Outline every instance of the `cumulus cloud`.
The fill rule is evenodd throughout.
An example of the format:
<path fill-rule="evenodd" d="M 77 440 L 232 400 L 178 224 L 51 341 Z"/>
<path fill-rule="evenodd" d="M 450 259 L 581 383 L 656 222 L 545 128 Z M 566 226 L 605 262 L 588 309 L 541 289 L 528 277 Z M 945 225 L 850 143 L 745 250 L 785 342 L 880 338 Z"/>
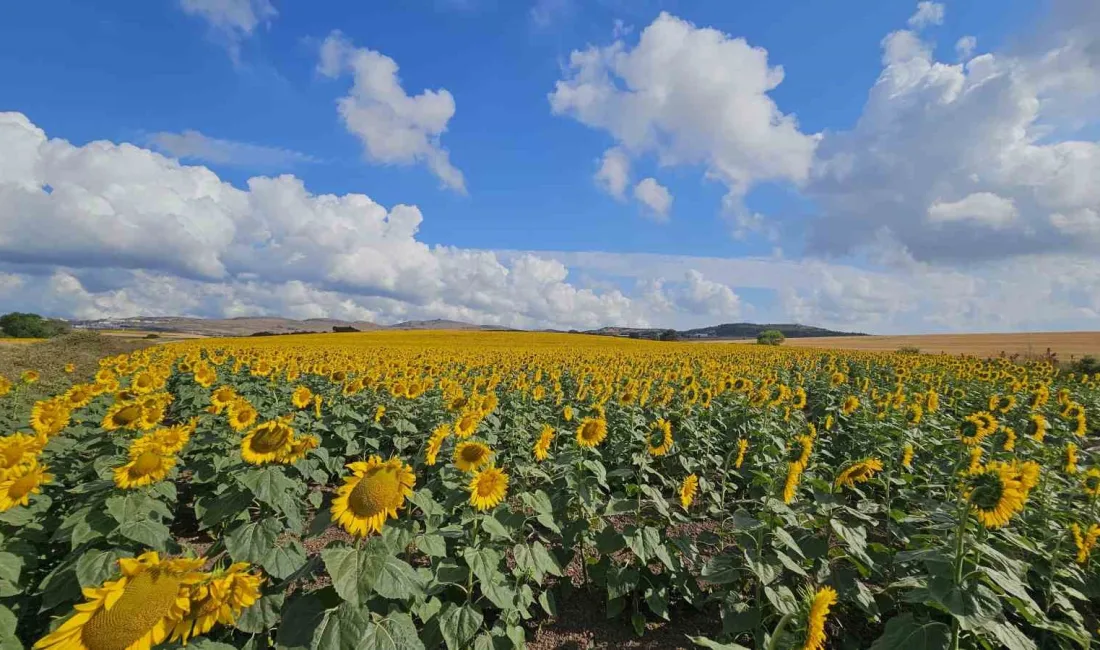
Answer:
<path fill-rule="evenodd" d="M 673 197 L 667 188 L 661 185 L 654 178 L 650 177 L 642 180 L 633 188 L 633 196 L 647 208 L 647 213 L 656 220 L 663 222 L 668 220 L 668 214 L 673 201 Z"/>
<path fill-rule="evenodd" d="M 867 246 L 884 230 L 919 261 L 949 264 L 1053 253 L 1096 254 L 1097 240 L 1072 236 L 1073 224 L 1088 224 L 1087 211 L 1100 209 L 1100 141 L 1058 135 L 1058 117 L 1090 85 L 1093 73 L 1088 44 L 1100 43 L 1100 11 L 1085 12 L 1083 2 L 1079 18 L 1047 47 L 1016 54 L 981 53 L 957 65 L 936 61 L 929 44 L 913 31 L 899 30 L 883 39 L 884 67 L 853 130 L 829 133 L 821 143 L 805 193 L 816 202 L 823 216 L 811 225 L 810 252 L 843 255 Z"/>
<path fill-rule="evenodd" d="M 955 49 L 957 56 L 962 60 L 966 60 L 970 58 L 977 46 L 977 39 L 973 36 L 968 35 L 962 37 L 956 42 Z"/>
<path fill-rule="evenodd" d="M 373 50 L 356 47 L 338 31 L 333 31 L 321 45 L 318 71 L 326 77 L 335 78 L 344 73 L 352 74 L 353 84 L 349 94 L 338 101 L 338 110 L 346 128 L 361 140 L 366 157 L 370 162 L 401 165 L 424 164 L 447 188 L 460 192 L 466 192 L 464 176 L 450 161 L 448 150 L 442 147 L 440 139 L 456 111 L 454 97 L 446 90 L 425 90 L 418 95 L 410 96 L 401 85 L 397 64 L 393 59 Z"/>
<path fill-rule="evenodd" d="M 187 14 L 200 17 L 206 21 L 215 35 L 226 45 L 235 62 L 239 57 L 240 43 L 251 35 L 257 26 L 268 23 L 279 14 L 269 0 L 180 0 L 181 9 Z"/>
<path fill-rule="evenodd" d="M 158 151 L 183 160 L 195 161 L 256 169 L 276 169 L 289 167 L 298 164 L 319 162 L 313 156 L 293 150 L 211 137 L 194 130 L 186 130 L 180 133 L 162 132 L 151 134 L 147 139 L 147 143 Z"/>
<path fill-rule="evenodd" d="M 344 314 L 390 320 L 417 317 L 441 317 L 525 327 L 552 325 L 581 327 L 648 323 L 645 307 L 617 290 L 597 292 L 568 282 L 569 270 L 558 261 L 529 253 L 504 261 L 494 253 L 442 246 L 431 247 L 415 238 L 424 217 L 415 206 L 398 205 L 388 210 L 363 194 L 314 195 L 294 175 L 249 178 L 244 189 L 235 188 L 206 167 L 190 166 L 138 146 L 100 141 L 78 146 L 48 136 L 21 113 L 1 113 L 0 128 L 0 253 L 5 291 L 35 301 L 63 315 L 140 315 L 175 313 L 206 315 L 282 313 L 311 316 Z"/>
<path fill-rule="evenodd" d="M 908 25 L 913 28 L 918 30 L 930 25 L 938 25 L 943 23 L 944 17 L 944 5 L 940 3 L 923 0 L 918 3 L 916 12 L 908 19 Z"/>
<path fill-rule="evenodd" d="M 769 94 L 784 80 L 783 68 L 769 65 L 767 51 L 711 28 L 702 28 L 663 12 L 642 33 L 634 48 L 620 39 L 607 46 L 572 51 L 564 79 L 559 80 L 549 98 L 553 113 L 569 116 L 592 128 L 606 131 L 614 137 L 620 149 L 633 156 L 654 154 L 662 165 L 703 165 L 708 175 L 726 184 L 735 207 L 751 186 L 762 181 L 779 180 L 799 183 L 807 179 L 818 137 L 800 132 L 795 116 L 781 112 Z"/>
<path fill-rule="evenodd" d="M 606 151 L 600 161 L 600 166 L 594 177 L 597 185 L 619 200 L 624 199 L 626 187 L 629 183 L 630 161 L 628 157 L 621 149 L 611 148 Z"/>

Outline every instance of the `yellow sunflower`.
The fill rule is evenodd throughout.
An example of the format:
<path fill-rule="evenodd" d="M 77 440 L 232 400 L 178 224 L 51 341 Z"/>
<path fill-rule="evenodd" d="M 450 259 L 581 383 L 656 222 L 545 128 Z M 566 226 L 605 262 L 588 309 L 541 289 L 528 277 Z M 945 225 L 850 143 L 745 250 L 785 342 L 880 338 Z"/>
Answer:
<path fill-rule="evenodd" d="M 13 386 L 11 381 L 4 376 L 0 374 L 0 397 L 7 395 L 11 391 Z"/>
<path fill-rule="evenodd" d="M 480 422 L 480 416 L 474 411 L 467 410 L 463 413 L 454 424 L 454 432 L 457 437 L 462 438 L 466 438 L 472 435 L 477 428 Z"/>
<path fill-rule="evenodd" d="M 83 408 L 89 404 L 96 395 L 91 385 L 84 384 L 76 384 L 64 393 L 64 397 L 63 401 L 68 408 L 73 409 Z"/>
<path fill-rule="evenodd" d="M 31 384 L 35 383 L 39 380 L 40 376 L 38 372 L 34 370 L 26 370 L 21 373 L 21 379 L 23 383 L 27 384 Z"/>
<path fill-rule="evenodd" d="M 466 472 L 473 472 L 489 462 L 491 455 L 491 451 L 489 447 L 483 443 L 476 441 L 463 441 L 456 446 L 454 454 L 454 462 L 456 467 L 460 470 Z"/>
<path fill-rule="evenodd" d="M 386 407 L 383 405 L 379 405 L 376 409 L 373 419 L 374 423 L 379 423 L 385 415 L 386 411 Z"/>
<path fill-rule="evenodd" d="M 415 476 L 410 466 L 395 458 L 385 461 L 376 455 L 363 462 L 354 462 L 346 465 L 353 475 L 344 478 L 344 484 L 337 491 L 337 496 L 333 499 L 331 510 L 334 520 L 350 534 L 361 537 L 372 533 L 380 533 L 387 518 L 396 518 L 398 509 L 402 508 L 406 498 L 412 495 L 412 489 L 415 484 Z"/>
<path fill-rule="evenodd" d="M 982 525 L 988 528 L 999 528 L 1007 524 L 1014 515 L 1022 511 L 1027 497 L 1027 491 L 1018 472 L 1009 465 L 998 461 L 993 461 L 968 475 L 966 489 L 972 512 Z"/>
<path fill-rule="evenodd" d="M 57 399 L 44 400 L 36 402 L 32 408 L 30 423 L 33 430 L 40 435 L 52 436 L 61 432 L 70 422 L 70 410 L 63 398 Z"/>
<path fill-rule="evenodd" d="M 563 409 L 563 419 L 568 422 L 572 421 L 574 415 L 574 411 L 571 405 L 566 405 Z"/>
<path fill-rule="evenodd" d="M 847 465 L 839 474 L 835 482 L 836 487 L 854 487 L 856 483 L 864 483 L 868 481 L 873 477 L 875 473 L 883 469 L 883 464 L 879 459 L 873 458 L 869 458 L 853 462 Z"/>
<path fill-rule="evenodd" d="M 854 395 L 848 395 L 842 404 L 841 409 L 841 413 L 845 416 L 849 416 L 859 408 L 860 402 L 858 398 Z"/>
<path fill-rule="evenodd" d="M 292 452 L 292 448 L 295 441 L 295 433 L 292 427 L 282 420 L 271 420 L 258 425 L 247 434 L 241 442 L 241 457 L 245 462 L 256 465 L 261 465 L 274 462 L 283 462 Z"/>
<path fill-rule="evenodd" d="M 792 462 L 788 464 L 788 470 L 783 492 L 783 502 L 789 505 L 793 500 L 797 493 L 797 489 L 804 469 L 803 465 L 797 462 Z"/>
<path fill-rule="evenodd" d="M 914 446 L 910 443 L 906 443 L 903 449 L 901 464 L 905 469 L 912 469 L 912 462 L 914 454 Z"/>
<path fill-rule="evenodd" d="M 238 397 L 236 391 L 230 386 L 222 386 L 211 392 L 210 401 L 215 410 L 213 411 L 219 414 L 231 405 Z"/>
<path fill-rule="evenodd" d="M 176 464 L 177 460 L 174 456 L 162 454 L 153 449 L 138 450 L 132 451 L 129 462 L 113 469 L 113 478 L 117 487 L 124 489 L 132 489 L 146 486 L 164 479 Z"/>
<path fill-rule="evenodd" d="M 684 509 L 689 509 L 694 500 L 698 490 L 698 476 L 693 473 L 686 477 L 682 482 L 679 492 L 681 504 Z"/>
<path fill-rule="evenodd" d="M 823 650 L 827 639 L 825 628 L 826 620 L 830 610 L 837 601 L 837 592 L 831 587 L 827 586 L 819 589 L 814 594 L 810 607 L 807 623 L 807 634 L 802 650 Z"/>
<path fill-rule="evenodd" d="M 170 638 L 181 641 L 185 644 L 193 637 L 206 634 L 217 624 L 232 625 L 243 610 L 256 602 L 260 596 L 260 589 L 263 579 L 258 573 L 249 573 L 249 563 L 234 563 L 227 568 L 204 575 L 203 580 L 197 584 L 192 585 L 189 594 L 190 608 L 186 616 L 173 627 Z"/>
<path fill-rule="evenodd" d="M 657 418 L 650 426 L 648 449 L 649 454 L 653 456 L 658 457 L 666 455 L 673 446 L 673 438 L 670 422 L 662 418 Z"/>
<path fill-rule="evenodd" d="M 104 416 L 100 426 L 107 431 L 114 431 L 120 429 L 137 430 L 140 426 L 140 421 L 143 415 L 143 409 L 141 405 L 133 402 L 117 402 L 112 405 Z"/>
<path fill-rule="evenodd" d="M 1049 428 L 1048 422 L 1042 414 L 1036 413 L 1029 414 L 1026 433 L 1036 441 L 1042 443 Z"/>
<path fill-rule="evenodd" d="M 47 441 L 44 435 L 32 436 L 20 433 L 16 433 L 0 437 L 0 481 L 7 477 L 7 473 L 20 466 L 31 464 Z"/>
<path fill-rule="evenodd" d="M 75 607 L 75 613 L 57 628 L 34 645 L 34 650 L 147 650 L 167 640 L 175 625 L 185 617 L 191 608 L 191 586 L 202 580 L 202 574 L 198 572 L 205 562 L 202 558 L 161 560 L 156 552 L 147 552 L 137 558 L 125 558 L 118 561 L 122 576 L 119 580 L 103 582 L 102 586 L 83 589 L 86 602 Z"/>
<path fill-rule="evenodd" d="M 299 410 L 307 408 L 313 403 L 313 392 L 306 386 L 299 386 L 293 393 L 291 399 L 292 405 Z"/>
<path fill-rule="evenodd" d="M 1082 479 L 1082 486 L 1085 493 L 1095 498 L 1100 497 L 1100 468 L 1093 468 L 1088 470 L 1084 475 Z"/>
<path fill-rule="evenodd" d="M 1082 531 L 1080 527 L 1077 523 L 1072 523 L 1070 528 L 1077 550 L 1076 561 L 1080 564 L 1085 564 L 1088 560 L 1094 547 L 1100 537 L 1100 525 L 1095 524 L 1091 524 L 1086 531 Z"/>
<path fill-rule="evenodd" d="M 53 476 L 47 473 L 47 466 L 39 464 L 35 458 L 30 463 L 25 463 L 8 470 L 6 477 L 0 481 L 0 513 L 18 506 L 28 506 L 30 494 L 40 494 L 42 485 L 51 481 Z"/>
<path fill-rule="evenodd" d="M 451 432 L 451 428 L 449 424 L 444 423 L 436 427 L 429 438 L 426 449 L 426 463 L 432 467 L 436 464 L 438 455 L 446 438 L 450 436 Z"/>
<path fill-rule="evenodd" d="M 738 454 L 735 461 L 735 468 L 738 469 L 742 467 L 749 444 L 747 439 L 742 438 L 738 442 Z"/>
<path fill-rule="evenodd" d="M 1078 473 L 1078 467 L 1077 463 L 1078 459 L 1077 454 L 1078 448 L 1076 444 L 1071 442 L 1072 443 L 1067 443 L 1065 451 L 1065 465 L 1064 469 L 1066 473 L 1072 475 Z"/>
<path fill-rule="evenodd" d="M 64 372 L 68 374 L 75 372 L 76 368 L 75 364 L 70 362 L 65 364 L 64 368 Z"/>
<path fill-rule="evenodd" d="M 474 474 L 470 481 L 468 488 L 470 493 L 469 504 L 479 511 L 485 511 L 493 508 L 503 500 L 507 492 L 509 478 L 507 474 L 495 467 L 490 466 Z"/>
<path fill-rule="evenodd" d="M 578 444 L 582 447 L 589 448 L 593 448 L 599 445 L 605 438 L 607 434 L 607 424 L 604 418 L 596 418 L 588 417 L 581 421 L 576 433 L 576 439 Z"/>
<path fill-rule="evenodd" d="M 231 402 L 227 408 L 228 416 L 228 422 L 231 429 L 237 432 L 241 432 L 250 427 L 257 421 L 258 414 L 254 407 L 244 398 L 239 398 Z"/>
<path fill-rule="evenodd" d="M 549 456 L 550 449 L 554 436 L 554 429 L 548 425 L 544 425 L 538 440 L 535 445 L 533 451 L 536 460 L 541 461 L 546 460 Z"/>

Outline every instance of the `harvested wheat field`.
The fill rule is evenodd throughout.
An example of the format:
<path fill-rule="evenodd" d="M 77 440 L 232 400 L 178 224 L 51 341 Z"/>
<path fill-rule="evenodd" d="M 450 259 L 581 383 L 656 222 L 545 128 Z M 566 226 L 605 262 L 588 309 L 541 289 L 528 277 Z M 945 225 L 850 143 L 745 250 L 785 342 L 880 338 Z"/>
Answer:
<path fill-rule="evenodd" d="M 787 339 L 784 345 L 795 347 L 830 348 L 878 351 L 895 351 L 904 347 L 915 347 L 926 353 L 968 354 L 983 357 L 1018 354 L 1025 357 L 1044 355 L 1048 349 L 1057 354 L 1058 358 L 1066 361 L 1089 354 L 1100 356 L 1100 331 L 1085 332 L 1046 332 L 999 334 L 951 334 L 797 338 Z"/>

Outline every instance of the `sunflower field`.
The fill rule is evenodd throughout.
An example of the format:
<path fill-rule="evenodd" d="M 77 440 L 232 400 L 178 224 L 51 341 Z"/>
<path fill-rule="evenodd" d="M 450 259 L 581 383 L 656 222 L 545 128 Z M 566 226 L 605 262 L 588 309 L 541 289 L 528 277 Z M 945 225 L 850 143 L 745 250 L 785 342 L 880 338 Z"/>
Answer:
<path fill-rule="evenodd" d="M 188 341 L 103 359 L 60 395 L 35 402 L 24 398 L 33 375 L 0 379 L 0 650 L 141 650 L 188 645 L 205 650 L 375 650 L 524 648 L 570 602 L 594 603 L 600 619 L 644 637 L 700 611 L 710 625 L 673 643 L 679 647 L 784 649 L 863 648 L 1089 648 L 1100 640 L 1100 376 L 1074 376 L 1045 363 L 924 355 L 814 351 L 767 346 L 665 343 L 563 334 L 462 332 L 380 332 Z"/>

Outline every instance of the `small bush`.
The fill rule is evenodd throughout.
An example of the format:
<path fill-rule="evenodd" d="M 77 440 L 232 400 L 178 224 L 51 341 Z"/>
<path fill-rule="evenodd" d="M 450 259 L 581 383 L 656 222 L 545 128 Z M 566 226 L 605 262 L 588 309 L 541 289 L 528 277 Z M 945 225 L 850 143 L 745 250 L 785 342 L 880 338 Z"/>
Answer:
<path fill-rule="evenodd" d="M 160 338 L 160 335 L 155 333 L 148 333 L 142 338 L 149 339 L 156 339 Z"/>
<path fill-rule="evenodd" d="M 778 330 L 766 330 L 757 335 L 757 343 L 763 345 L 781 345 L 785 340 L 785 335 Z"/>
<path fill-rule="evenodd" d="M 1100 359 L 1092 355 L 1084 355 L 1081 359 L 1074 361 L 1071 365 L 1072 372 L 1080 374 L 1086 374 L 1090 375 L 1100 373 Z"/>
<path fill-rule="evenodd" d="M 16 338 L 51 338 L 68 332 L 70 328 L 68 324 L 62 321 L 43 318 L 41 315 L 31 313 L 11 312 L 0 317 L 0 330 L 8 336 Z"/>
<path fill-rule="evenodd" d="M 915 355 L 920 354 L 920 348 L 913 346 L 903 346 L 897 349 L 897 354 L 911 355 Z"/>

